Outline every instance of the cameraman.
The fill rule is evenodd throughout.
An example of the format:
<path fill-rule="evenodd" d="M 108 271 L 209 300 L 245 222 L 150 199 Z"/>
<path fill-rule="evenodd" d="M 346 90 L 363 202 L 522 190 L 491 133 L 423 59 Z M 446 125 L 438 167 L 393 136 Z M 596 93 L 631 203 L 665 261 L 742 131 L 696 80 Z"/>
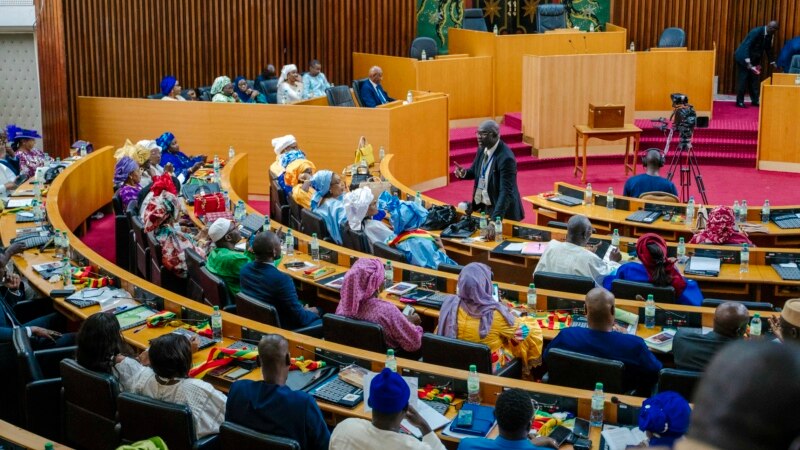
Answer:
<path fill-rule="evenodd" d="M 737 82 L 736 87 L 737 94 L 736 107 L 745 108 L 744 101 L 744 95 L 749 85 L 751 102 L 752 106 L 759 106 L 760 90 L 760 63 L 763 53 L 766 52 L 769 62 L 772 66 L 776 65 L 772 47 L 774 34 L 779 28 L 778 22 L 773 20 L 768 25 L 755 28 L 749 32 L 744 40 L 736 50 L 734 56 L 737 71 L 736 78 Z"/>
<path fill-rule="evenodd" d="M 623 196 L 638 198 L 644 193 L 653 192 L 666 192 L 678 196 L 676 185 L 669 180 L 660 176 L 659 171 L 665 164 L 663 155 L 659 149 L 652 148 L 647 150 L 647 154 L 643 157 L 642 162 L 646 172 L 632 177 L 627 180 L 624 186 Z"/>

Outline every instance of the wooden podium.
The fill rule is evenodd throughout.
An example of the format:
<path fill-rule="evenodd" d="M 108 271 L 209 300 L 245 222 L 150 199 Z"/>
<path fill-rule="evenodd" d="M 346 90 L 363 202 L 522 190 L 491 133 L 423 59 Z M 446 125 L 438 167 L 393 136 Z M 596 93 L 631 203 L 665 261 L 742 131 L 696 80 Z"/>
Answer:
<path fill-rule="evenodd" d="M 800 116 L 800 86 L 794 84 L 798 75 L 792 74 L 775 74 L 770 84 L 770 79 L 766 79 L 761 85 L 761 105 L 759 113 L 758 151 L 757 158 L 758 169 L 765 170 L 800 173 L 800 128 L 797 121 Z"/>
<path fill-rule="evenodd" d="M 549 56 L 537 56 L 527 55 L 523 57 L 522 119 L 524 140 L 534 147 L 534 154 L 540 158 L 573 156 L 575 140 L 575 126 L 587 124 L 589 103 L 597 105 L 616 104 L 625 106 L 625 123 L 633 123 L 635 105 L 636 55 L 632 53 L 614 53 L 610 54 L 584 54 Z M 591 148 L 589 154 L 622 154 L 624 150 L 621 141 L 610 141 Z"/>

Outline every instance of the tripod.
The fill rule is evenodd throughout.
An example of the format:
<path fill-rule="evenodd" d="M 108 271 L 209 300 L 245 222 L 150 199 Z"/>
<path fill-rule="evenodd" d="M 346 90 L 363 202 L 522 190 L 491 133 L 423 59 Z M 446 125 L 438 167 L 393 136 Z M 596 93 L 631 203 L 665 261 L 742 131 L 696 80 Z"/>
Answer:
<path fill-rule="evenodd" d="M 692 150 L 691 137 L 688 133 L 680 132 L 681 136 L 679 144 L 672 158 L 666 178 L 672 182 L 676 169 L 680 171 L 681 201 L 685 203 L 689 200 L 692 176 L 695 179 L 703 204 L 708 204 L 708 202 L 702 177 L 699 166 Z M 667 146 L 670 144 L 668 140 Z"/>

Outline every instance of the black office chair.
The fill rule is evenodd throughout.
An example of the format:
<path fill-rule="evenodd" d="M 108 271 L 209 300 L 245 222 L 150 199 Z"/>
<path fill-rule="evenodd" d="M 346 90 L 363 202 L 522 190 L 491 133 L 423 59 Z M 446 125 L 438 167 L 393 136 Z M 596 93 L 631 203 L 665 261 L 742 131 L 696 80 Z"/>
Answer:
<path fill-rule="evenodd" d="M 620 361 L 600 358 L 555 348 L 549 350 L 545 359 L 545 363 L 548 369 L 548 383 L 556 385 L 588 390 L 594 390 L 596 382 L 601 382 L 605 392 L 616 393 L 623 393 L 624 364 Z"/>
<path fill-rule="evenodd" d="M 382 326 L 378 324 L 349 318 L 334 314 L 327 314 L 323 316 L 323 334 L 325 340 L 369 351 L 385 354 L 388 348 L 386 343 Z"/>
<path fill-rule="evenodd" d="M 559 221 L 550 221 L 545 225 L 548 227 L 565 230 L 569 229 L 568 228 L 567 223 Z"/>
<path fill-rule="evenodd" d="M 372 248 L 374 256 L 381 259 L 387 259 L 399 262 L 405 263 L 407 262 L 403 253 L 396 249 L 384 243 L 380 242 L 374 242 Z"/>
<path fill-rule="evenodd" d="M 438 272 L 439 271 L 456 274 L 460 274 L 464 267 L 464 266 L 456 264 L 454 265 L 444 263 L 440 263 L 437 268 Z"/>
<path fill-rule="evenodd" d="M 678 303 L 675 294 L 675 290 L 673 286 L 657 287 L 650 283 L 637 282 L 619 279 L 613 279 L 611 291 L 616 298 L 627 299 L 636 299 L 636 295 L 640 295 L 646 299 L 648 295 L 652 294 L 656 302 L 673 304 Z"/>
<path fill-rule="evenodd" d="M 542 289 L 581 294 L 585 294 L 595 287 L 595 283 L 593 278 L 576 275 L 562 274 L 544 271 L 534 272 L 533 280 L 537 288 Z"/>
<path fill-rule="evenodd" d="M 61 361 L 60 368 L 63 388 L 61 392 L 63 424 L 62 428 L 65 444 L 78 448 L 90 450 L 105 450 L 118 447 L 120 440 L 119 425 L 117 421 L 117 397 L 119 393 L 119 382 L 114 376 L 88 370 L 79 365 L 75 360 L 66 359 Z"/>
<path fill-rule="evenodd" d="M 144 231 L 144 224 L 137 213 L 130 218 L 136 247 L 136 274 L 146 279 L 150 280 L 150 251 L 146 234 Z"/>
<path fill-rule="evenodd" d="M 153 232 L 146 233 L 148 245 L 150 252 L 150 280 L 151 282 L 180 295 L 185 295 L 187 286 L 187 279 L 180 277 L 163 265 L 162 250 L 161 246 Z"/>
<path fill-rule="evenodd" d="M 188 406 L 166 402 L 148 397 L 127 392 L 122 392 L 117 399 L 117 406 L 121 430 L 122 440 L 129 443 L 147 439 L 153 436 L 160 436 L 168 445 L 170 450 L 208 450 L 218 448 L 218 435 L 210 435 L 197 439 L 191 411 Z"/>
<path fill-rule="evenodd" d="M 288 211 L 289 211 L 288 216 L 289 217 L 288 222 L 289 227 L 299 231 L 301 228 L 300 219 L 301 221 L 301 210 L 304 208 L 296 202 L 293 196 L 287 196 L 287 201 L 289 206 Z"/>
<path fill-rule="evenodd" d="M 355 80 L 352 82 L 352 86 L 355 98 L 358 104 L 358 106 L 363 107 L 364 103 L 361 97 L 360 92 L 361 87 L 363 83 L 370 81 L 367 77 L 362 79 Z"/>
<path fill-rule="evenodd" d="M 76 346 L 34 351 L 32 347 L 25 327 L 19 327 L 13 330 L 12 339 L 17 354 L 18 372 L 18 387 L 21 398 L 21 416 L 23 420 L 22 424 L 25 429 L 34 433 L 56 440 L 60 440 L 61 410 L 60 394 L 62 387 L 59 366 L 61 360 L 75 356 Z"/>
<path fill-rule="evenodd" d="M 466 30 L 471 30 L 478 31 L 487 32 L 488 30 L 485 19 L 484 20 L 483 10 L 480 8 L 468 8 L 464 10 L 464 15 L 462 24 L 462 28 Z"/>
<path fill-rule="evenodd" d="M 210 92 L 211 90 L 211 86 L 200 86 L 202 87 L 198 87 L 196 91 L 199 99 L 202 101 L 211 101 L 212 96 L 211 96 Z"/>
<path fill-rule="evenodd" d="M 420 60 L 422 59 L 422 51 L 425 51 L 427 59 L 434 59 L 438 54 L 438 47 L 433 39 L 429 37 L 418 37 L 413 40 L 410 48 L 409 55 L 412 58 Z"/>
<path fill-rule="evenodd" d="M 129 238 L 131 229 L 126 215 L 126 211 L 123 209 L 121 200 L 116 192 L 112 198 L 112 204 L 115 217 L 115 240 L 116 264 L 126 270 L 131 272 L 130 261 L 131 259 Z"/>
<path fill-rule="evenodd" d="M 743 304 L 748 310 L 753 311 L 768 311 L 773 312 L 777 310 L 772 303 L 766 302 L 745 301 L 739 300 L 733 300 L 717 299 L 707 298 L 702 301 L 701 306 L 715 308 L 721 304 L 727 302 L 737 302 Z"/>
<path fill-rule="evenodd" d="M 277 83 L 277 79 L 271 79 L 269 80 L 262 80 L 259 85 L 261 93 L 263 93 L 267 99 L 267 103 L 272 104 L 277 104 L 277 90 L 278 86 Z"/>
<path fill-rule="evenodd" d="M 139 205 L 136 200 L 132 200 L 129 204 L 125 212 L 125 216 L 126 222 L 124 226 L 128 231 L 126 240 L 128 259 L 126 270 L 135 274 L 137 269 L 136 260 L 137 248 L 132 224 L 134 216 L 138 214 L 139 210 Z M 120 263 L 119 253 L 116 258 L 117 264 Z"/>
<path fill-rule="evenodd" d="M 537 6 L 536 19 L 537 27 L 536 29 L 537 33 L 543 33 L 546 31 L 567 28 L 567 15 L 565 5 L 561 4 L 541 4 Z"/>
<path fill-rule="evenodd" d="M 206 266 L 200 267 L 200 284 L 203 290 L 203 301 L 210 305 L 217 306 L 222 308 L 230 303 L 228 296 L 228 291 L 223 279 L 210 272 Z"/>
<path fill-rule="evenodd" d="M 195 250 L 188 248 L 184 250 L 185 259 L 187 267 L 187 297 L 199 302 L 203 302 L 203 289 L 199 282 L 201 275 L 201 267 L 205 266 L 205 261 Z"/>
<path fill-rule="evenodd" d="M 279 223 L 284 223 L 285 217 L 285 213 L 289 211 L 288 197 L 285 192 L 280 186 L 277 181 L 273 179 L 270 183 L 270 216 Z"/>
<path fill-rule="evenodd" d="M 318 215 L 307 209 L 302 209 L 300 213 L 301 221 L 301 225 L 300 229 L 304 234 L 311 235 L 316 233 L 318 239 L 330 242 L 332 240 L 327 228 L 325 221 Z"/>
<path fill-rule="evenodd" d="M 221 450 L 254 450 L 258 449 L 281 450 L 300 450 L 300 444 L 295 440 L 263 433 L 258 432 L 252 429 L 230 422 L 225 421 L 220 427 L 219 439 L 221 444 Z"/>
<path fill-rule="evenodd" d="M 438 335 L 425 332 L 422 338 L 421 356 L 424 362 L 441 366 L 464 370 L 468 370 L 470 365 L 474 364 L 479 373 L 492 374 L 491 350 L 487 345 Z M 519 378 L 521 375 L 522 363 L 517 358 L 494 375 L 511 378 Z"/>
<path fill-rule="evenodd" d="M 235 304 L 235 308 L 226 308 L 226 311 L 234 313 L 238 315 L 264 324 L 286 329 L 281 324 L 278 313 L 275 307 L 267 301 L 262 301 L 246 294 L 240 292 L 234 298 Z M 290 331 L 310 336 L 321 338 L 323 337 L 323 328 L 321 324 L 298 328 Z"/>
<path fill-rule="evenodd" d="M 665 29 L 660 36 L 657 47 L 661 48 L 686 47 L 686 36 L 683 29 L 676 27 L 671 27 Z"/>
<path fill-rule="evenodd" d="M 702 372 L 675 369 L 671 368 L 664 368 L 659 372 L 657 386 L 656 388 L 657 392 L 669 391 L 673 391 L 682 395 L 687 401 L 691 402 L 696 388 L 702 376 Z"/>
<path fill-rule="evenodd" d="M 350 87 L 343 85 L 330 87 L 325 90 L 329 106 L 350 107 L 354 107 L 356 106 L 351 93 Z"/>
<path fill-rule="evenodd" d="M 155 93 L 157 94 L 150 94 L 145 97 L 148 99 L 155 100 L 159 100 L 164 97 L 164 95 L 160 93 Z"/>
<path fill-rule="evenodd" d="M 794 74 L 800 74 L 800 55 L 794 55 L 791 60 L 789 69 L 787 73 Z"/>
<path fill-rule="evenodd" d="M 356 231 L 351 229 L 347 222 L 340 224 L 340 233 L 342 237 L 342 245 L 347 248 L 364 253 L 370 253 L 370 249 L 367 236 L 363 231 Z"/>

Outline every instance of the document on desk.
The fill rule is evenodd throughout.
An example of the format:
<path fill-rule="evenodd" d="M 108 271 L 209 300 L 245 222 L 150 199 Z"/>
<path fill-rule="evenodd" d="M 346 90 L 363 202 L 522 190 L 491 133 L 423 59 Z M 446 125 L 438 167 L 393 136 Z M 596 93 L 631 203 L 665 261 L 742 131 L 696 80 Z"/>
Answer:
<path fill-rule="evenodd" d="M 516 252 L 522 252 L 526 245 L 523 241 L 518 243 L 511 243 L 507 244 L 504 250 L 511 253 Z"/>
<path fill-rule="evenodd" d="M 34 199 L 20 199 L 12 198 L 7 201 L 7 208 L 13 208 L 26 207 L 31 206 Z"/>
<path fill-rule="evenodd" d="M 690 258 L 685 270 L 685 273 L 694 275 L 715 276 L 719 275 L 721 264 L 721 260 L 717 258 L 703 257 L 694 256 Z"/>
<path fill-rule="evenodd" d="M 446 425 L 452 421 L 429 406 L 421 401 L 416 404 L 415 408 L 419 414 L 428 424 L 432 430 L 436 430 Z M 411 424 L 407 419 L 403 419 L 401 425 L 404 429 L 417 438 L 422 438 L 422 434 L 419 429 Z"/>
<path fill-rule="evenodd" d="M 542 255 L 547 248 L 549 243 L 535 242 L 530 242 L 525 245 L 521 252 L 524 255 Z"/>
<path fill-rule="evenodd" d="M 609 425 L 604 425 L 601 436 L 604 441 L 605 445 L 600 447 L 609 450 L 624 450 L 630 446 L 636 447 L 648 439 L 645 433 L 637 427 L 630 428 L 624 427 L 620 427 Z"/>

